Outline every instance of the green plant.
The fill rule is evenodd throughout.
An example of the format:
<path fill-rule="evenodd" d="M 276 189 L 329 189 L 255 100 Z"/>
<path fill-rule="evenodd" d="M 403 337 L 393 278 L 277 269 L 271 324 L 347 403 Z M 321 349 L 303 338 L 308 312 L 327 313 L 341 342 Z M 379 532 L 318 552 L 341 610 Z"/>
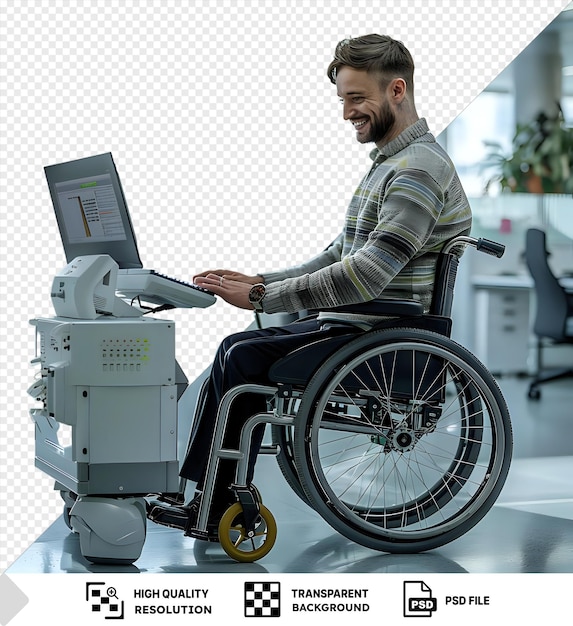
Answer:
<path fill-rule="evenodd" d="M 518 124 L 512 140 L 512 154 L 505 154 L 499 142 L 484 142 L 491 150 L 484 163 L 484 169 L 492 169 L 493 173 L 486 183 L 486 192 L 494 181 L 500 183 L 502 189 L 517 192 L 562 193 L 573 193 L 573 127 L 567 126 L 560 106 L 557 116 L 551 117 L 542 112 L 532 122 L 525 124 Z"/>

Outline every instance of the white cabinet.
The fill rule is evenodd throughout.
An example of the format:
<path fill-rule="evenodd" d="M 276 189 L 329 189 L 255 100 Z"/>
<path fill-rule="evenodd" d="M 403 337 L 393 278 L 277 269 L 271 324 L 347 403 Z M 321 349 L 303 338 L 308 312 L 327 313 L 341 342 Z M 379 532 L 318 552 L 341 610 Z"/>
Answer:
<path fill-rule="evenodd" d="M 488 284 L 474 283 L 474 306 L 475 324 L 474 349 L 476 354 L 493 374 L 530 374 L 530 311 L 531 289 L 527 286 L 505 287 Z"/>

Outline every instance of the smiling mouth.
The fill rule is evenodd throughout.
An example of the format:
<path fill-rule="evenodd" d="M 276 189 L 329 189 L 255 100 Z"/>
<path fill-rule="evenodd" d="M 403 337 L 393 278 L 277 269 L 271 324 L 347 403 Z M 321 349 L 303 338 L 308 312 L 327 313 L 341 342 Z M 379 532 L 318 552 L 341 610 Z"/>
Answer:
<path fill-rule="evenodd" d="M 367 122 L 369 120 L 361 120 L 359 121 L 353 121 L 352 123 L 355 129 L 357 129 L 357 130 L 364 126 Z"/>

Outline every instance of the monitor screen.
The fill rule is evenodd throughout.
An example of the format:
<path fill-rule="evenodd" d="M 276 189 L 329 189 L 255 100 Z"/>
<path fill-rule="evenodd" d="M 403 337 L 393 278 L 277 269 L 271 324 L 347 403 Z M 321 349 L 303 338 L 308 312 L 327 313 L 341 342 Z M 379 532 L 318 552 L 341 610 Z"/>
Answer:
<path fill-rule="evenodd" d="M 67 263 L 79 256 L 102 254 L 108 254 L 116 261 L 121 269 L 138 268 L 142 267 L 129 213 L 121 185 L 111 152 L 91 157 L 45 167 L 46 176 L 66 256 Z"/>

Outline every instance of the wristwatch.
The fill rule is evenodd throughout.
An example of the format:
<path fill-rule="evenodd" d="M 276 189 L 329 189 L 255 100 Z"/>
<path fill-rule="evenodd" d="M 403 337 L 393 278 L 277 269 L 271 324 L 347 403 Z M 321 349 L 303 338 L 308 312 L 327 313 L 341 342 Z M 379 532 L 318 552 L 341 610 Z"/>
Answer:
<path fill-rule="evenodd" d="M 249 296 L 249 301 L 257 312 L 263 312 L 263 307 L 262 302 L 264 298 L 266 291 L 265 284 L 261 283 L 257 283 L 250 289 Z"/>

